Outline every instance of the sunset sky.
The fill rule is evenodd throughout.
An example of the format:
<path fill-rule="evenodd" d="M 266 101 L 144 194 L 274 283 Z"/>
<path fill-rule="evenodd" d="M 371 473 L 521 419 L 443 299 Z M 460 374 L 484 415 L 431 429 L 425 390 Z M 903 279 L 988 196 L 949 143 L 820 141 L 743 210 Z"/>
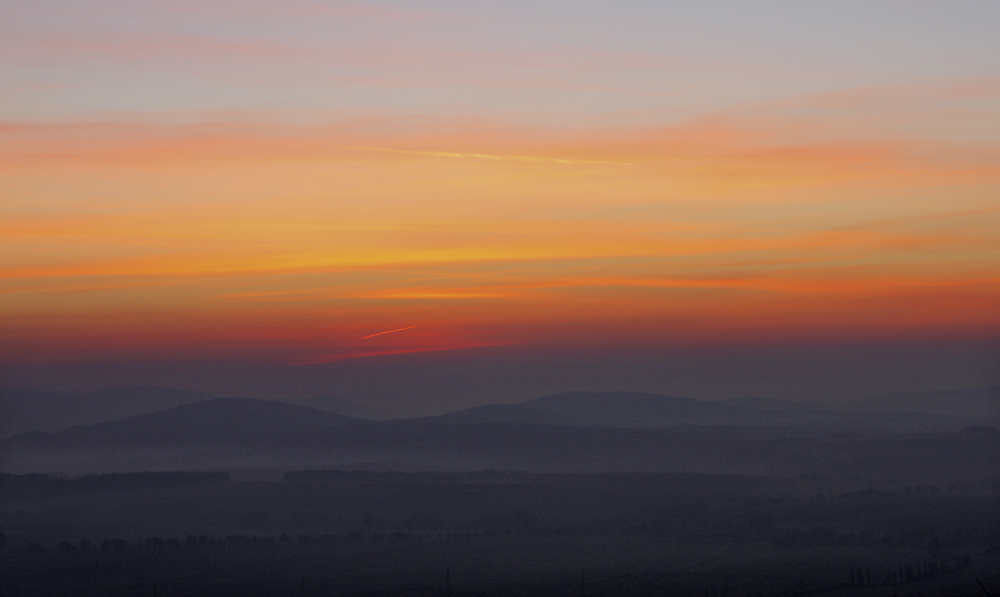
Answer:
<path fill-rule="evenodd" d="M 805 1 L 344 2 L 321 0 L 16 0 L 0 3 L 0 203 L 2 310 L 0 357 L 10 366 L 124 360 L 244 358 L 297 366 L 418 353 L 449 354 L 482 347 L 627 348 L 1000 337 L 1000 2 L 984 1 L 858 0 Z"/>

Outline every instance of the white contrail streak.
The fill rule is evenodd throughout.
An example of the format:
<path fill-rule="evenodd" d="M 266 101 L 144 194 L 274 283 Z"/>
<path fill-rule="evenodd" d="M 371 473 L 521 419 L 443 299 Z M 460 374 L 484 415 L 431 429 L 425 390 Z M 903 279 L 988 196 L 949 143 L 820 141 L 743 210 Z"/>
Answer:
<path fill-rule="evenodd" d="M 631 166 L 635 164 L 630 163 L 594 160 L 568 159 L 533 156 L 511 155 L 502 155 L 419 150 L 410 150 L 374 147 L 357 147 L 349 147 L 355 150 L 413 155 L 419 155 L 437 157 L 460 158 L 468 158 L 492 160 L 518 161 L 569 164 L 598 164 Z"/>
<path fill-rule="evenodd" d="M 360 339 L 362 340 L 368 339 L 373 337 L 391 333 L 398 332 L 415 328 L 416 326 L 409 326 L 406 327 L 390 330 L 380 332 L 365 336 Z"/>

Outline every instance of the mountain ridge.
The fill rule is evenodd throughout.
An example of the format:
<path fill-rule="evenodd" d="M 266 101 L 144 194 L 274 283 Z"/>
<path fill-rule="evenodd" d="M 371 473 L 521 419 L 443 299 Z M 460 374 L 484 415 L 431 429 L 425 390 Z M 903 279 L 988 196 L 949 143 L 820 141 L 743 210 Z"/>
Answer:
<path fill-rule="evenodd" d="M 148 443 L 224 443 L 228 441 L 251 441 L 286 437 L 290 434 L 303 433 L 320 429 L 358 423 L 360 420 L 303 406 L 262 399 L 231 397 L 218 397 L 198 402 L 179 405 L 169 409 L 87 426 L 75 426 L 62 431 L 59 435 L 76 440 L 92 440 L 98 438 L 104 443 L 116 441 L 141 439 Z"/>

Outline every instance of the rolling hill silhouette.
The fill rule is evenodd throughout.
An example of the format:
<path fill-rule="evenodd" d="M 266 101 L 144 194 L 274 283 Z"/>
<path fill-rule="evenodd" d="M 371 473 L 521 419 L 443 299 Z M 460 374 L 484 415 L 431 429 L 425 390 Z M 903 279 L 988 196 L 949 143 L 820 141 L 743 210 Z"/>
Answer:
<path fill-rule="evenodd" d="M 694 426 L 646 428 L 483 422 L 452 422 L 430 419 L 365 422 L 293 405 L 246 399 L 217 399 L 120 421 L 70 429 L 57 434 L 30 432 L 0 441 L 3 471 L 64 472 L 75 474 L 159 470 L 297 470 L 327 468 L 356 468 L 358 463 L 395 463 L 410 470 L 517 470 L 543 472 L 676 472 L 778 476 L 817 475 L 862 479 L 873 475 L 912 483 L 995 482 L 995 463 L 1000 452 L 1000 436 L 994 428 L 982 427 L 948 433 L 834 437 L 821 428 Z"/>
<path fill-rule="evenodd" d="M 208 394 L 162 387 L 129 385 L 108 387 L 82 395 L 72 395 L 26 389 L 0 389 L 0 438 L 27 431 L 43 431 L 54 432 L 73 426 L 94 424 L 167 409 L 175 406 L 203 401 L 214 397 Z"/>
<path fill-rule="evenodd" d="M 996 425 L 1000 418 L 1000 388 L 977 388 L 952 391 L 891 395 L 823 404 L 753 397 L 713 401 L 635 392 L 566 392 L 533 399 L 517 404 L 489 404 L 422 419 L 446 423 L 499 423 L 632 428 L 695 425 L 822 427 L 875 433 L 952 431 L 976 424 Z M 207 404 L 253 404 L 286 412 L 273 404 L 304 408 L 315 416 L 301 418 L 305 429 L 343 424 L 346 419 L 336 419 L 337 414 L 352 419 L 386 419 L 377 410 L 333 396 L 320 396 L 308 399 L 275 401 L 244 399 L 223 399 L 196 392 L 157 387 L 119 385 L 78 396 L 24 389 L 0 389 L 0 439 L 28 431 L 57 432 L 71 427 L 113 422 L 136 416 L 161 412 L 183 405 Z M 238 407 L 233 412 L 218 416 L 242 422 Z M 192 429 L 198 428 L 198 422 L 188 422 Z"/>
<path fill-rule="evenodd" d="M 297 404 L 324 411 L 356 418 L 378 420 L 388 418 L 386 413 L 376 408 L 337 396 L 329 395 L 322 395 L 300 400 L 288 401 L 293 404 Z"/>
<path fill-rule="evenodd" d="M 995 420 L 1000 418 L 1000 386 L 929 392 L 909 393 L 896 393 L 829 403 L 830 406 L 841 410 L 864 413 L 881 412 L 918 412 L 932 414 L 964 416 Z"/>
<path fill-rule="evenodd" d="M 93 425 L 70 428 L 59 434 L 65 440 L 90 446 L 139 444 L 150 445 L 166 445 L 252 443 L 271 440 L 286 441 L 318 429 L 355 424 L 357 419 L 302 406 L 266 400 L 243 398 L 215 398 L 174 407 L 166 410 Z"/>
<path fill-rule="evenodd" d="M 720 403 L 748 410 L 766 411 L 770 412 L 793 411 L 809 411 L 813 412 L 830 410 L 826 406 L 789 400 L 764 397 L 750 396 L 744 397 L 729 398 L 719 401 Z"/>
<path fill-rule="evenodd" d="M 521 403 L 524 407 L 559 416 L 569 424 L 592 426 L 623 427 L 652 427 L 682 424 L 717 424 L 734 422 L 745 410 L 723 404 L 682 397 L 630 392 L 566 392 L 534 399 Z"/>
<path fill-rule="evenodd" d="M 745 422 L 750 410 L 725 404 L 680 397 L 630 392 L 566 392 L 542 397 L 515 404 L 493 404 L 465 409 L 433 417 L 437 421 L 457 423 L 512 423 L 601 427 L 644 428 L 689 424 L 738 424 Z"/>
<path fill-rule="evenodd" d="M 457 411 L 434 417 L 437 421 L 457 423 L 509 423 L 597 427 L 650 428 L 687 425 L 777 426 L 837 428 L 844 430 L 875 432 L 929 432 L 952 431 L 984 421 L 993 424 L 999 417 L 975 417 L 964 414 L 925 413 L 902 409 L 882 411 L 870 408 L 866 410 L 835 410 L 823 405 L 753 397 L 712 402 L 683 397 L 631 392 L 566 392 L 542 397 L 515 404 L 494 404 Z M 905 400 L 899 399 L 898 404 L 905 407 Z"/>
<path fill-rule="evenodd" d="M 510 423 L 533 424 L 569 424 L 567 417 L 559 414 L 528 407 L 523 404 L 491 404 L 487 405 L 460 410 L 429 418 L 436 421 L 448 423 Z"/>

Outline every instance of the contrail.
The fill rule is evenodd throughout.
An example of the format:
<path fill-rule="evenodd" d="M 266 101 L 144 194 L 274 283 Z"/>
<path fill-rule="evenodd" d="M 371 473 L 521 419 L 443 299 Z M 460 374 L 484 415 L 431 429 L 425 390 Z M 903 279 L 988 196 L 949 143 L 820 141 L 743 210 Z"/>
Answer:
<path fill-rule="evenodd" d="M 517 161 L 568 164 L 601 164 L 610 165 L 633 166 L 633 163 L 593 160 L 554 158 L 547 157 L 515 155 L 502 155 L 421 150 L 411 150 L 375 147 L 354 146 L 348 148 L 356 150 L 411 155 L 419 155 L 437 157 L 462 158 L 470 158 L 491 160 Z"/>
<path fill-rule="evenodd" d="M 361 340 L 368 339 L 373 337 L 396 332 L 412 329 L 418 326 L 410 326 L 381 332 L 362 337 Z"/>

